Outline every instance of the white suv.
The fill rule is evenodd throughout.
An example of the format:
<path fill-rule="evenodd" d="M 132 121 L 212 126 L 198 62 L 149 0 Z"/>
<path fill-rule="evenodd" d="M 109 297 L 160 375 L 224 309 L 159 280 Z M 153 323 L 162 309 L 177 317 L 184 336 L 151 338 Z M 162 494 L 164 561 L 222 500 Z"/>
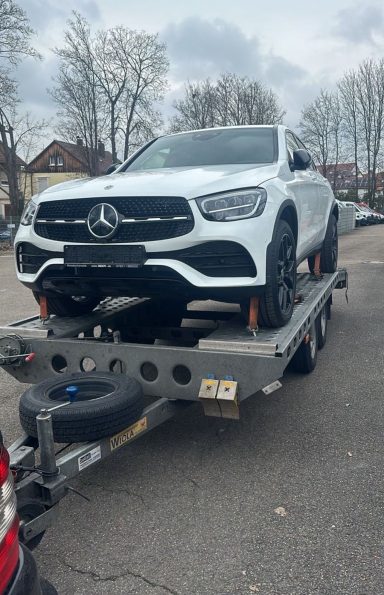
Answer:
<path fill-rule="evenodd" d="M 56 185 L 33 197 L 26 208 L 16 238 L 16 255 L 18 278 L 37 296 L 46 295 L 50 312 L 64 317 L 90 312 L 104 296 L 142 296 L 185 301 L 207 298 L 241 303 L 253 296 L 260 296 L 261 324 L 278 328 L 290 319 L 294 303 L 297 264 L 308 257 L 311 270 L 316 252 L 321 251 L 322 272 L 333 272 L 337 265 L 337 229 L 338 209 L 329 183 L 316 169 L 308 152 L 297 137 L 283 125 L 275 126 L 246 126 L 206 129 L 164 136 L 151 141 L 109 175 L 93 179 L 83 179 Z"/>

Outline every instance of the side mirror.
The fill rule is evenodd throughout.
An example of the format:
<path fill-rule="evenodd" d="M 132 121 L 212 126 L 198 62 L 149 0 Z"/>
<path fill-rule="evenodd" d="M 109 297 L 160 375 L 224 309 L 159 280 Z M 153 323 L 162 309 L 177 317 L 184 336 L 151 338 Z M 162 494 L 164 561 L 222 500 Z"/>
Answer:
<path fill-rule="evenodd" d="M 110 165 L 107 170 L 106 169 L 105 175 L 108 175 L 112 173 L 116 170 L 119 165 L 122 165 L 119 163 L 115 163 L 111 165 Z"/>
<path fill-rule="evenodd" d="M 300 170 L 306 170 L 309 166 L 311 162 L 311 157 L 307 150 L 303 149 L 298 149 L 293 152 L 293 164 L 291 164 L 291 171 Z"/>

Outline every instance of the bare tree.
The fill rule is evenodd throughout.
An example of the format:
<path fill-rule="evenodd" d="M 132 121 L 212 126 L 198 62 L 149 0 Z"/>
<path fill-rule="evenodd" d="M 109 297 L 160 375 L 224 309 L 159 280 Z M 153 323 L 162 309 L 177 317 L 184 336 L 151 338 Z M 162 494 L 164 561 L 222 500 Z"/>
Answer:
<path fill-rule="evenodd" d="M 170 128 L 172 132 L 176 132 L 184 130 L 189 130 L 213 127 L 215 126 L 215 87 L 209 79 L 198 83 L 192 83 L 188 82 L 185 87 L 185 94 L 183 99 L 174 102 L 174 107 L 178 113 L 170 120 Z"/>
<path fill-rule="evenodd" d="M 356 74 L 353 70 L 344 74 L 338 85 L 340 101 L 340 108 L 344 127 L 346 144 L 351 146 L 354 158 L 355 174 L 355 199 L 358 199 L 359 173 L 358 162 L 360 127 L 357 103 L 356 87 L 357 85 Z"/>
<path fill-rule="evenodd" d="M 17 216 L 22 208 L 22 198 L 20 192 L 16 152 L 17 148 L 17 134 L 15 130 L 15 108 L 18 102 L 17 85 L 12 76 L 12 71 L 26 56 L 40 58 L 38 53 L 29 43 L 34 32 L 30 26 L 26 13 L 12 0 L 0 0 L 0 139 L 2 143 L 5 159 L 5 170 L 7 175 L 9 187 L 9 197 L 11 205 L 11 213 Z"/>
<path fill-rule="evenodd" d="M 154 129 L 153 125 L 158 123 L 159 115 L 153 107 L 156 102 L 162 99 L 166 84 L 165 78 L 168 68 L 165 45 L 161 43 L 156 35 L 136 31 L 120 26 L 91 35 L 90 27 L 85 18 L 74 11 L 74 18 L 68 22 L 64 47 L 54 50 L 61 60 L 59 75 L 56 79 L 56 86 L 50 93 L 60 108 L 59 114 L 62 127 L 69 134 L 81 135 L 84 139 L 90 161 L 89 165 L 90 175 L 97 175 L 97 144 L 103 134 L 110 138 L 113 160 L 117 161 L 117 145 L 120 137 L 122 140 L 125 159 L 135 142 L 135 135 L 141 137 L 145 130 Z M 105 126 L 108 119 L 108 132 Z"/>
<path fill-rule="evenodd" d="M 384 61 L 383 59 L 375 63 L 373 60 L 365 60 L 359 67 L 357 71 L 356 82 L 356 94 L 357 110 L 361 125 L 363 141 L 363 149 L 366 157 L 368 188 L 368 199 L 370 206 L 374 206 L 376 191 L 376 179 L 378 160 L 382 139 L 384 127 Z"/>
<path fill-rule="evenodd" d="M 281 123 L 285 113 L 280 107 L 277 96 L 272 90 L 265 87 L 262 82 L 233 74 L 226 74 L 221 76 L 216 85 L 216 101 L 215 108 L 217 125 L 258 125 L 262 124 L 267 125 Z"/>
<path fill-rule="evenodd" d="M 314 157 L 317 163 L 321 166 L 323 175 L 327 176 L 329 164 L 335 165 L 334 170 L 333 187 L 336 181 L 335 174 L 340 157 L 342 126 L 342 117 L 340 107 L 339 96 L 335 93 L 331 93 L 325 90 L 321 90 L 320 94 L 314 101 L 303 108 L 299 126 L 301 130 L 303 140 Z"/>
<path fill-rule="evenodd" d="M 158 36 L 141 31 L 131 31 L 121 28 L 120 33 L 122 38 L 119 42 L 121 60 L 127 62 L 129 66 L 127 82 L 122 99 L 125 113 L 124 124 L 121 128 L 123 132 L 123 156 L 125 160 L 131 151 L 135 134 L 141 129 L 154 129 L 152 118 L 154 114 L 154 104 L 162 99 L 167 85 L 166 76 L 169 67 L 165 44 L 159 41 Z M 124 36 L 132 37 L 130 46 L 124 44 Z M 154 121 L 159 120 L 159 112 Z"/>
<path fill-rule="evenodd" d="M 171 130 L 177 131 L 228 125 L 276 124 L 281 122 L 285 112 L 281 108 L 276 94 L 271 90 L 266 88 L 261 82 L 234 74 L 224 74 L 214 83 L 207 79 L 198 83 L 187 83 L 184 98 L 175 102 L 174 107 L 178 113 L 171 119 L 170 126 Z"/>
<path fill-rule="evenodd" d="M 79 13 L 73 12 L 73 19 L 68 21 L 68 28 L 64 34 L 64 48 L 55 48 L 54 52 L 61 60 L 59 73 L 55 80 L 56 86 L 50 93 L 55 102 L 60 106 L 59 115 L 66 129 L 78 126 L 76 136 L 82 136 L 85 145 L 89 174 L 93 176 L 99 175 L 99 161 L 97 152 L 100 130 L 101 106 L 99 81 L 95 71 L 95 67 L 90 27 L 86 20 Z"/>

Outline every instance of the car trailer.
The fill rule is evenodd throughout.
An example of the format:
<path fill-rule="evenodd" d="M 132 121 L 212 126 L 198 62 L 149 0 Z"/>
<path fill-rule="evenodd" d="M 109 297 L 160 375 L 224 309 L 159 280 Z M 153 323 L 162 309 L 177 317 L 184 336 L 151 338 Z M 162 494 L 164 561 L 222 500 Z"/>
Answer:
<path fill-rule="evenodd" d="M 289 324 L 279 329 L 252 329 L 246 326 L 238 305 L 213 302 L 191 302 L 180 315 L 178 325 L 165 324 L 167 316 L 162 318 L 155 300 L 134 298 L 107 299 L 90 315 L 66 319 L 55 317 L 43 321 L 38 315 L 0 328 L 0 365 L 22 383 L 35 384 L 37 389 L 48 378 L 67 381 L 68 374 L 82 372 L 85 379 L 92 370 L 115 377 L 123 375 L 136 379 L 150 402 L 134 422 L 111 435 L 87 442 L 69 443 L 56 453 L 51 413 L 62 407 L 70 408 L 78 390 L 75 386 L 66 386 L 67 399 L 50 408 L 41 410 L 36 417 L 37 436 L 24 434 L 10 446 L 11 467 L 14 473 L 20 523 L 20 540 L 32 548 L 38 544 L 44 533 L 56 520 L 60 500 L 70 492 L 78 492 L 70 485 L 73 478 L 83 471 L 182 411 L 196 401 L 200 401 L 206 415 L 235 419 L 239 418 L 242 401 L 261 390 L 268 394 L 281 387 L 280 379 L 291 360 L 297 370 L 305 373 L 313 370 L 316 364 L 317 349 L 324 345 L 334 289 L 348 288 L 348 274 L 344 268 L 330 274 L 298 273 L 294 312 Z"/>

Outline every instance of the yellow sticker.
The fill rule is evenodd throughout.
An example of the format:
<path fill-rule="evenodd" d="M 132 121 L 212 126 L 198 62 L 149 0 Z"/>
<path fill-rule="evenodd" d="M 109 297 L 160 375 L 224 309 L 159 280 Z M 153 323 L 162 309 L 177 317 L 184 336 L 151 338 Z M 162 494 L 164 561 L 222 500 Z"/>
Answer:
<path fill-rule="evenodd" d="M 117 434 L 110 438 L 110 446 L 112 451 L 123 446 L 128 442 L 134 438 L 139 434 L 147 429 L 147 419 L 148 418 L 144 417 L 134 424 Z"/>

